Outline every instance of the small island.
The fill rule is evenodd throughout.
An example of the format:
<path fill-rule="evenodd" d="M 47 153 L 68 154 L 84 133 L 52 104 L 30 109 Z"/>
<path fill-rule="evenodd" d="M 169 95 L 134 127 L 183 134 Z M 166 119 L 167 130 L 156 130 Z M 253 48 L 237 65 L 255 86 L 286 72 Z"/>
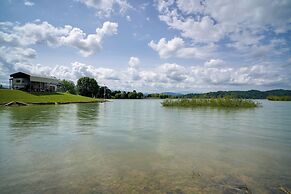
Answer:
<path fill-rule="evenodd" d="M 183 99 L 167 99 L 162 102 L 162 105 L 166 107 L 217 107 L 236 108 L 254 108 L 259 106 L 260 104 L 254 101 L 246 99 L 225 98 L 212 98 L 208 99 L 200 98 L 194 98 L 190 99 L 186 98 L 181 98 Z"/>
<path fill-rule="evenodd" d="M 267 99 L 271 101 L 291 101 L 291 96 L 268 96 Z"/>

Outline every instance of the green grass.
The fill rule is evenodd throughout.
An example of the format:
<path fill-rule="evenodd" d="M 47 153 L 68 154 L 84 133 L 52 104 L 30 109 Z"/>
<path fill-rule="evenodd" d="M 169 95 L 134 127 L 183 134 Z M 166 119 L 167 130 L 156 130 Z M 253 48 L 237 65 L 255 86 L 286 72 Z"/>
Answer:
<path fill-rule="evenodd" d="M 188 99 L 182 98 L 184 99 L 176 99 L 178 100 L 172 99 L 167 99 L 162 102 L 162 105 L 168 107 L 217 107 L 236 108 L 251 108 L 258 107 L 259 105 L 260 104 L 251 100 L 243 99 L 220 98 L 216 98 L 206 99 L 196 98 Z"/>
<path fill-rule="evenodd" d="M 271 101 L 291 101 L 291 96 L 268 96 L 267 99 Z"/>
<path fill-rule="evenodd" d="M 30 104 L 40 104 L 61 103 L 75 103 L 96 102 L 101 102 L 105 100 L 100 99 L 96 99 L 82 96 L 69 94 L 70 93 L 35 93 L 31 94 L 27 92 L 16 90 L 0 89 L 0 104 L 4 104 L 13 101 L 17 101 L 24 102 Z"/>

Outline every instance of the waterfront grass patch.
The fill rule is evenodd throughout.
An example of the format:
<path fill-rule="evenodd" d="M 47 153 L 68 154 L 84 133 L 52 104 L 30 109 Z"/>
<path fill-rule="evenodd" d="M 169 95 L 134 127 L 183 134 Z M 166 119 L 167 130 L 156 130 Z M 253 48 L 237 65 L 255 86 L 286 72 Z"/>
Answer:
<path fill-rule="evenodd" d="M 167 99 L 162 102 L 162 105 L 166 107 L 217 107 L 236 108 L 251 108 L 258 107 L 259 105 L 260 104 L 256 102 L 251 100 L 244 99 L 224 98 L 212 98 L 208 99 L 196 98 L 189 99 L 184 98 L 180 99 Z"/>
<path fill-rule="evenodd" d="M 42 104 L 63 103 L 73 103 L 100 102 L 104 101 L 102 99 L 98 99 L 76 95 L 71 94 L 67 93 L 36 93 L 32 94 L 24 91 L 16 90 L 0 89 L 0 104 L 4 104 L 13 101 L 18 101 L 30 104 Z"/>
<path fill-rule="evenodd" d="M 291 101 L 291 96 L 268 96 L 267 99 L 271 101 Z"/>

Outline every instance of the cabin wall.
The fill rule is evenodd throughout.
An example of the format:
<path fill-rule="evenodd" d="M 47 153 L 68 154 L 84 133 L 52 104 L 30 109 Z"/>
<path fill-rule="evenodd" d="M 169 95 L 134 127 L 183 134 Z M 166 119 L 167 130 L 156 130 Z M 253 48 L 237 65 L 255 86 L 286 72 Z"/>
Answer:
<path fill-rule="evenodd" d="M 13 78 L 12 81 L 12 88 L 15 89 L 20 89 L 24 90 L 28 89 L 29 83 L 29 79 L 27 78 Z"/>
<path fill-rule="evenodd" d="M 32 92 L 56 92 L 58 89 L 59 84 L 60 86 L 59 80 L 53 78 L 45 77 L 34 76 L 20 72 L 15 73 L 10 75 L 9 83 L 12 89 L 18 89 L 27 91 Z"/>
<path fill-rule="evenodd" d="M 31 84 L 30 88 L 32 92 L 56 92 L 57 90 L 57 85 L 48 83 L 40 82 L 31 82 Z"/>

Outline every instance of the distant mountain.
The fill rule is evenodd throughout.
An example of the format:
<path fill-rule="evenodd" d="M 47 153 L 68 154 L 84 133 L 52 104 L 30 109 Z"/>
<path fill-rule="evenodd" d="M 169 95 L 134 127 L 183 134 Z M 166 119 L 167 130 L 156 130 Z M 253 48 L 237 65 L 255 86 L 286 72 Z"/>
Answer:
<path fill-rule="evenodd" d="M 180 93 L 168 92 L 164 92 L 161 94 L 165 94 L 165 95 L 179 97 L 184 95 Z"/>
<path fill-rule="evenodd" d="M 222 91 L 203 93 L 192 93 L 181 96 L 183 97 L 190 98 L 195 97 L 214 98 L 221 97 L 225 97 L 227 96 L 236 98 L 253 99 L 265 99 L 269 96 L 291 96 L 291 90 L 278 89 L 276 90 L 261 91 L 257 90 L 239 91 Z"/>

